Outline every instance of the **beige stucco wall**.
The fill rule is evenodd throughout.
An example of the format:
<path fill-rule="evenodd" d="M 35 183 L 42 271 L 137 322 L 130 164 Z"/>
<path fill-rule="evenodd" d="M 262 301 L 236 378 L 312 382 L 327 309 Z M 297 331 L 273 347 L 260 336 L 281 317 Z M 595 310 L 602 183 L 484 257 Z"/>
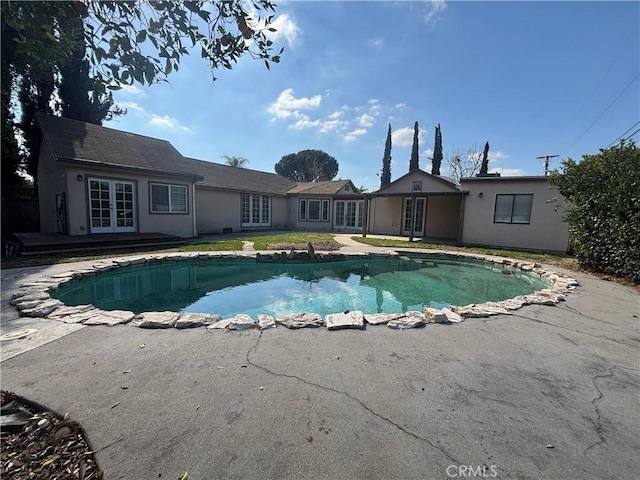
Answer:
<path fill-rule="evenodd" d="M 222 233 L 223 228 L 231 228 L 233 232 L 239 232 L 241 229 L 241 194 L 238 192 L 222 192 L 206 188 L 196 186 L 196 218 L 197 230 L 199 235 L 205 234 Z"/>
<path fill-rule="evenodd" d="M 226 228 L 231 228 L 233 232 L 238 232 L 245 228 L 267 228 L 265 227 L 243 227 L 241 221 L 241 205 L 242 193 L 238 191 L 222 191 L 204 187 L 196 186 L 196 220 L 198 235 L 220 233 Z M 278 229 L 287 228 L 288 205 L 286 197 L 271 196 L 271 224 L 269 228 Z"/>
<path fill-rule="evenodd" d="M 40 153 L 38 167 L 38 188 L 40 227 L 40 231 L 48 233 L 57 232 L 56 197 L 57 193 L 66 193 L 66 172 L 64 166 L 55 161 L 47 146 L 43 143 Z M 68 205 L 69 199 L 67 194 L 66 200 Z"/>
<path fill-rule="evenodd" d="M 279 196 L 273 196 L 272 199 L 272 228 L 277 229 L 282 229 L 289 228 L 288 221 L 288 207 L 289 209 L 288 198 Z"/>
<path fill-rule="evenodd" d="M 66 183 L 69 229 L 69 235 L 85 235 L 90 233 L 88 194 L 88 178 L 99 178 L 111 180 L 124 180 L 133 182 L 136 193 L 136 231 L 142 233 L 163 233 L 187 238 L 193 236 L 194 230 L 192 197 L 193 191 L 192 187 L 193 182 L 185 178 L 170 177 L 137 173 L 97 167 L 87 167 L 83 165 L 67 164 L 66 169 Z M 150 213 L 149 183 L 159 183 L 179 185 L 185 185 L 187 189 L 188 214 Z M 77 175 L 82 175 L 82 181 L 77 180 Z"/>
<path fill-rule="evenodd" d="M 465 204 L 462 243 L 469 244 L 561 252 L 566 252 L 569 241 L 568 226 L 563 220 L 566 202 L 556 189 L 551 188 L 545 180 L 511 180 L 506 176 L 498 180 L 462 181 L 462 189 L 470 192 Z M 493 222 L 496 198 L 496 194 L 533 194 L 530 224 L 505 224 Z"/>
<path fill-rule="evenodd" d="M 387 235 L 402 235 L 402 219 L 403 197 L 379 197 L 370 199 L 369 220 L 369 232 L 374 234 Z"/>
<path fill-rule="evenodd" d="M 459 195 L 453 196 L 434 196 L 428 196 L 427 203 L 427 210 L 424 237 L 435 238 L 456 239 L 458 234 L 458 230 L 460 215 L 460 204 L 461 198 Z"/>

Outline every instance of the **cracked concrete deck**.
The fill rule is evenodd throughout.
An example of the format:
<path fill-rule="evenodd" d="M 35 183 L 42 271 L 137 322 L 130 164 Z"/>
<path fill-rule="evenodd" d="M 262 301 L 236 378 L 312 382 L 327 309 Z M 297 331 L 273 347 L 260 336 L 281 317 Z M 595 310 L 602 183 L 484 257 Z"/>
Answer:
<path fill-rule="evenodd" d="M 458 466 L 487 467 L 485 478 L 522 479 L 635 479 L 640 468 L 637 452 L 640 446 L 640 297 L 635 290 L 580 273 L 568 272 L 582 284 L 558 306 L 527 306 L 513 314 L 470 320 L 458 325 L 429 325 L 422 329 L 399 331 L 369 325 L 365 331 L 291 330 L 280 328 L 265 331 L 145 330 L 123 326 L 82 328 L 2 362 L 2 386 L 82 422 L 108 479 L 178 478 L 186 471 L 190 478 L 293 479 L 433 479 L 462 478 Z M 42 270 L 3 271 L 2 320 L 21 325 L 5 302 L 14 284 L 41 274 Z"/>

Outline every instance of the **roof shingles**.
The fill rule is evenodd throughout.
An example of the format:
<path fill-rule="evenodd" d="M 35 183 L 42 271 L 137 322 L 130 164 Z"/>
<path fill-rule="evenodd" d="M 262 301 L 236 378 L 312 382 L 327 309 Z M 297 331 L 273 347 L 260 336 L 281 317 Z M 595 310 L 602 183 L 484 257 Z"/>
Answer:
<path fill-rule="evenodd" d="M 210 188 L 276 195 L 298 194 L 335 195 L 347 184 L 352 183 L 348 180 L 341 180 L 299 183 L 277 174 L 236 167 L 185 157 L 167 141 L 108 128 L 93 124 L 49 115 L 38 114 L 37 119 L 46 140 L 56 158 L 60 160 L 69 160 L 92 164 L 97 164 L 193 177 L 199 180 L 197 185 Z"/>

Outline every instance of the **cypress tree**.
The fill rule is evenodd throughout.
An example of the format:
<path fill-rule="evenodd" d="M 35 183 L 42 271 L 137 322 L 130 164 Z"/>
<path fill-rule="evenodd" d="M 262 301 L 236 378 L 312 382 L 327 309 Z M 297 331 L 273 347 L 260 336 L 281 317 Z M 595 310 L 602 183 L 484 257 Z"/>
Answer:
<path fill-rule="evenodd" d="M 410 162 L 410 166 L 409 171 L 414 171 L 419 169 L 419 155 L 418 151 L 419 147 L 418 134 L 419 133 L 417 120 L 414 125 L 414 133 L 413 144 Z"/>
<path fill-rule="evenodd" d="M 432 175 L 440 175 L 440 169 L 443 158 L 442 145 L 442 140 L 440 124 L 436 125 L 435 135 L 434 150 L 432 162 Z"/>
<path fill-rule="evenodd" d="M 391 125 L 389 122 L 388 132 L 385 147 L 383 159 L 383 164 L 381 176 L 381 184 L 380 189 L 391 183 Z"/>
<path fill-rule="evenodd" d="M 486 142 L 485 147 L 484 145 L 483 157 L 479 174 L 487 174 L 488 172 L 488 158 L 489 146 L 489 142 Z"/>

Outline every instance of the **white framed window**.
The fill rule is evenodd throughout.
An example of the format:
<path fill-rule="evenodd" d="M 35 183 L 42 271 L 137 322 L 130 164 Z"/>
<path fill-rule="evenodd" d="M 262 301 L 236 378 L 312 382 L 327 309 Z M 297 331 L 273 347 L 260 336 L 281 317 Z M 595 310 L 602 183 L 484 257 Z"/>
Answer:
<path fill-rule="evenodd" d="M 531 219 L 531 214 L 533 194 L 497 194 L 496 198 L 494 214 L 494 223 L 523 224 L 529 224 Z"/>
<path fill-rule="evenodd" d="M 187 187 L 183 185 L 177 185 L 150 183 L 150 209 L 151 213 L 176 213 L 183 214 L 188 213 L 187 201 L 188 197 L 187 192 Z"/>
<path fill-rule="evenodd" d="M 270 226 L 270 210 L 271 206 L 270 197 L 266 195 L 259 195 L 243 194 L 241 198 L 241 222 L 242 226 Z"/>
<path fill-rule="evenodd" d="M 299 204 L 299 221 L 329 221 L 329 200 L 317 199 L 300 199 Z"/>

